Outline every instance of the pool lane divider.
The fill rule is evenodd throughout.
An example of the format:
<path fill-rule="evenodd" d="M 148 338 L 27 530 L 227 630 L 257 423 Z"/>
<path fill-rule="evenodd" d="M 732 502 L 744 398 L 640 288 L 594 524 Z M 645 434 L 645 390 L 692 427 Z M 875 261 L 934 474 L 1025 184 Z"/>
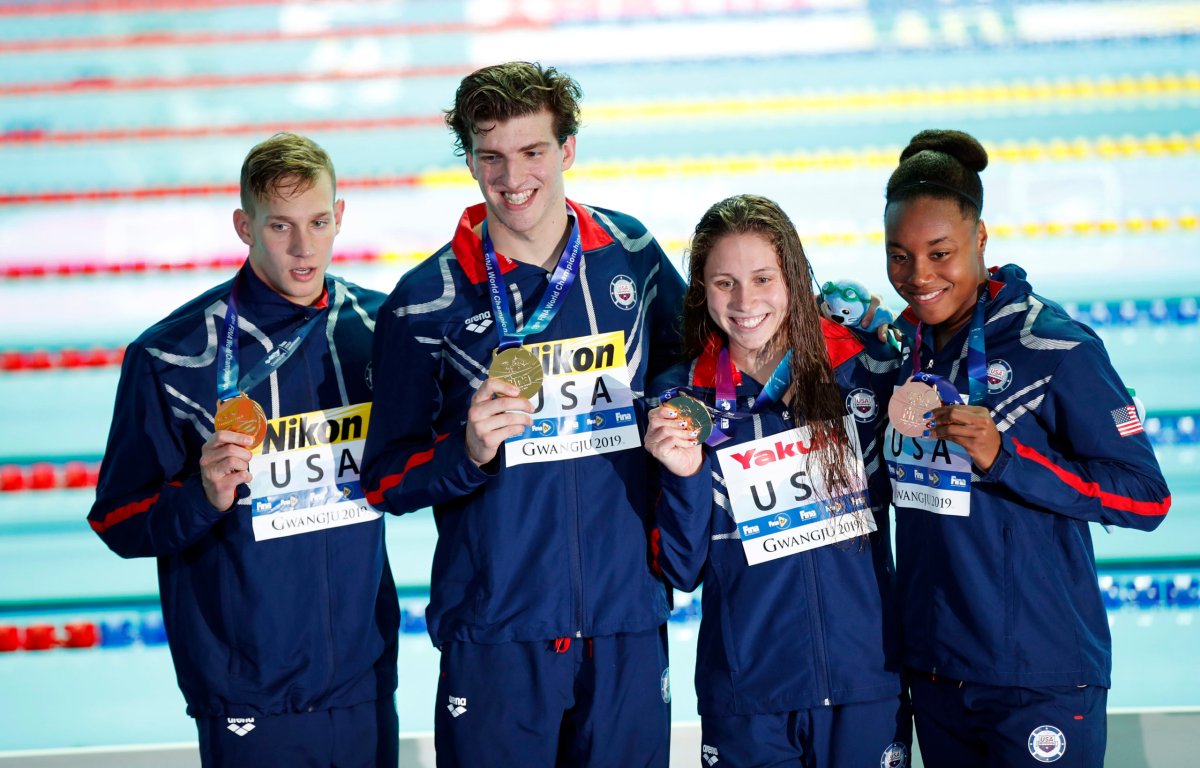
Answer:
<path fill-rule="evenodd" d="M 81 460 L 76 459 L 63 462 L 47 461 L 20 462 L 12 461 L 0 464 L 0 494 L 88 489 L 95 488 L 98 481 L 100 462 L 96 460 Z M 1200 412 L 1173 412 L 1151 413 L 1145 420 L 1145 430 L 1152 444 L 1158 446 L 1191 446 L 1200 444 Z"/>
<path fill-rule="evenodd" d="M 363 38 L 406 38 L 437 35 L 492 34 L 499 32 L 550 30 L 552 22 L 518 17 L 494 22 L 477 22 L 456 20 L 440 22 L 357 25 L 312 29 L 283 29 L 277 28 L 242 31 L 150 31 L 127 34 L 0 40 L 0 55 L 7 55 L 74 51 L 127 50 L 152 47 L 214 46 L 223 45 L 254 45 L 313 41 L 348 40 Z"/>
<path fill-rule="evenodd" d="M 1200 322 L 1200 297 L 1189 297 L 1085 302 L 1065 302 L 1063 307 L 1073 318 L 1094 328 L 1148 326 L 1160 327 L 1193 326 Z M 60 348 L 0 348 L 0 374 L 25 374 L 38 372 L 117 367 L 123 363 L 125 347 L 94 347 L 85 349 L 64 347 Z"/>
<path fill-rule="evenodd" d="M 1030 221 L 1014 223 L 995 221 L 989 225 L 989 237 L 1000 240 L 1019 239 L 1027 240 L 1075 238 L 1120 237 L 1198 232 L 1198 215 L 1189 210 L 1170 215 L 1160 213 L 1152 216 L 1132 215 L 1122 219 L 1115 218 L 1074 220 Z M 216 257 L 171 261 L 78 259 L 54 262 L 13 262 L 0 265 L 0 282 L 44 278 L 88 278 L 146 274 L 179 273 L 236 269 L 245 259 L 244 255 L 225 255 Z M 354 264 L 384 264 L 410 269 L 429 255 L 429 250 L 403 252 L 362 250 L 336 253 L 333 262 L 339 266 Z M 882 228 L 861 231 L 826 231 L 806 234 L 803 238 L 807 243 L 827 248 L 843 247 L 882 246 L 885 240 Z M 682 254 L 688 246 L 687 240 L 677 238 L 660 242 L 669 254 Z"/>
<path fill-rule="evenodd" d="M 584 115 L 590 125 L 670 123 L 738 119 L 884 112 L 890 116 L 908 111 L 938 108 L 997 110 L 1075 104 L 1078 109 L 1102 109 L 1113 104 L 1126 106 L 1159 102 L 1171 104 L 1200 97 L 1200 71 L 1185 70 L 1110 77 L 1101 76 L 980 83 L 886 87 L 788 93 L 766 96 L 722 96 L 630 102 L 600 102 L 586 107 Z M 368 70 L 295 73 L 267 72 L 235 75 L 215 73 L 121 78 L 104 75 L 57 81 L 0 82 L 0 97 L 65 96 L 93 92 L 133 92 L 149 90 L 182 90 L 299 85 L 461 77 L 474 69 L 471 64 L 458 63 Z M 0 133 L 0 144 L 75 143 L 228 136 L 271 132 L 276 124 L 243 123 L 224 125 L 169 126 L 156 125 L 126 128 L 61 131 L 42 124 L 12 125 Z M 303 132 L 414 129 L 442 125 L 443 116 L 439 113 L 360 119 L 337 119 L 288 123 L 292 130 Z"/>
<path fill-rule="evenodd" d="M 568 172 L 572 179 L 596 182 L 667 180 L 770 174 L 779 175 L 893 168 L 900 149 L 896 147 L 803 150 L 785 153 L 682 157 L 579 163 Z M 985 143 L 992 161 L 1012 165 L 1090 161 L 1143 160 L 1149 158 L 1177 158 L 1200 153 L 1200 132 L 1176 133 L 1165 135 L 1078 137 L 1071 139 L 1006 140 Z M 0 193 L 0 206 L 129 202 L 183 198 L 224 197 L 237 198 L 238 184 L 226 183 L 7 192 Z M 458 164 L 416 173 L 339 178 L 340 189 L 467 188 L 476 184 L 465 167 Z M 1086 230 L 1094 224 L 1101 234 L 1122 229 L 1122 222 L 1080 222 Z M 1195 216 L 1185 212 L 1185 217 L 1194 229 Z M 1074 222 L 1061 222 L 1064 229 L 1076 226 Z"/>
<path fill-rule="evenodd" d="M 16 621 L 0 621 L 0 653 L 39 652 L 61 649 L 126 648 L 139 645 L 149 647 L 166 645 L 167 636 L 161 612 L 153 611 L 134 617 L 124 614 L 116 614 L 95 620 L 69 620 L 59 623 L 42 619 L 23 624 Z M 1098 584 L 1106 610 L 1110 613 L 1158 610 L 1192 611 L 1200 609 L 1200 573 L 1148 574 L 1135 573 L 1100 574 Z M 424 600 L 407 599 L 401 601 L 400 635 L 424 635 L 427 631 Z M 669 619 L 673 623 L 686 623 L 701 618 L 701 601 L 694 596 L 688 595 L 674 607 Z"/>

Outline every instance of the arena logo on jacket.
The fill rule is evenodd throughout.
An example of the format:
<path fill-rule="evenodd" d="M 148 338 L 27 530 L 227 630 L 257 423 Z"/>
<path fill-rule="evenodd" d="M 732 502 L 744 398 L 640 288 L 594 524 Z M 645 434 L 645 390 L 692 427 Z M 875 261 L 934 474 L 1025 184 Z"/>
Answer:
<path fill-rule="evenodd" d="M 576 458 L 641 447 L 626 356 L 623 330 L 608 333 L 524 345 L 542 364 L 543 382 L 540 392 L 533 398 L 532 424 L 522 433 L 505 442 L 505 466 Z"/>
<path fill-rule="evenodd" d="M 811 451 L 811 433 L 806 426 L 718 450 L 717 455 L 728 494 L 729 501 L 748 564 L 754 565 L 867 534 L 877 529 L 869 504 L 866 476 L 854 420 L 848 415 L 843 424 L 853 446 L 854 459 L 847 468 L 858 481 L 848 492 L 833 496 L 825 485 L 823 465 Z"/>
<path fill-rule="evenodd" d="M 370 416 L 371 403 L 354 405 L 281 417 L 267 421 L 267 434 L 262 444 L 255 449 L 251 464 L 250 500 L 254 538 L 260 541 L 378 520 L 382 514 L 367 503 L 360 481 L 360 469 Z"/>

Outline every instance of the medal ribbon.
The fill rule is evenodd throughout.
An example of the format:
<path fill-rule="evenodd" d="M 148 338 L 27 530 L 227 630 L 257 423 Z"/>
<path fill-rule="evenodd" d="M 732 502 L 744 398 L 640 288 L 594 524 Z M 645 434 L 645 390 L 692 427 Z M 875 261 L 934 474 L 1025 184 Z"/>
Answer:
<path fill-rule="evenodd" d="M 704 443 L 712 448 L 728 440 L 729 436 L 722 430 L 729 429 L 731 421 L 744 419 L 751 414 L 759 413 L 769 404 L 779 401 L 790 383 L 790 349 L 784 356 L 751 406 L 749 413 L 736 411 L 736 392 L 733 383 L 733 365 L 726 347 L 722 346 L 718 356 L 716 375 L 716 409 L 710 409 L 715 415 L 712 431 Z M 681 392 L 688 394 L 703 404 L 703 400 L 684 388 L 675 387 L 664 391 L 658 399 L 665 403 Z"/>
<path fill-rule="evenodd" d="M 239 345 L 237 328 L 239 317 L 236 300 L 238 283 L 241 279 L 240 274 L 235 280 L 228 300 L 224 324 L 221 371 L 218 379 L 217 400 L 221 402 L 253 388 L 286 362 L 326 312 L 319 311 L 298 327 L 291 338 L 279 344 L 243 378 L 239 378 Z"/>
<path fill-rule="evenodd" d="M 986 286 L 976 305 L 968 334 L 967 369 L 969 385 L 968 405 L 980 405 L 984 402 L 987 392 L 986 371 L 986 353 L 984 340 L 985 306 L 989 294 Z M 943 403 L 952 404 L 961 403 L 961 396 L 951 381 L 939 375 L 921 372 L 920 367 L 920 355 L 924 323 L 918 323 L 915 338 L 913 357 L 913 380 L 918 381 L 935 386 Z"/>
<path fill-rule="evenodd" d="M 758 413 L 769 404 L 779 401 L 790 383 L 790 364 L 791 353 L 790 349 L 779 362 L 760 393 L 755 399 L 750 409 L 750 413 Z M 725 411 L 732 411 L 736 403 L 736 397 L 733 385 L 733 366 L 727 348 L 723 346 L 719 353 L 716 382 L 718 409 Z"/>
<path fill-rule="evenodd" d="M 572 228 L 567 243 L 551 276 L 542 300 L 521 329 L 517 330 L 510 314 L 508 296 L 501 279 L 499 261 L 489 234 L 487 220 L 482 223 L 482 243 L 490 297 L 500 339 L 499 351 L 520 346 L 525 337 L 543 331 L 555 317 L 565 296 L 571 289 L 578 273 L 581 249 L 581 241 L 578 220 L 572 215 Z"/>

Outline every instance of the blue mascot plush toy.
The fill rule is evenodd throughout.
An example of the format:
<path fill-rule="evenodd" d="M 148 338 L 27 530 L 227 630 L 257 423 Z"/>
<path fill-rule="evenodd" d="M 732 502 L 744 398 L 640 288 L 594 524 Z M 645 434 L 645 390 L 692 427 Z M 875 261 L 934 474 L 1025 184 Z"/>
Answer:
<path fill-rule="evenodd" d="M 894 315 L 882 304 L 876 307 L 875 313 L 869 325 L 863 327 L 860 322 L 872 303 L 871 294 L 865 286 L 855 280 L 843 280 L 824 282 L 818 301 L 819 310 L 832 321 L 847 326 L 873 331 L 885 324 L 892 324 Z"/>

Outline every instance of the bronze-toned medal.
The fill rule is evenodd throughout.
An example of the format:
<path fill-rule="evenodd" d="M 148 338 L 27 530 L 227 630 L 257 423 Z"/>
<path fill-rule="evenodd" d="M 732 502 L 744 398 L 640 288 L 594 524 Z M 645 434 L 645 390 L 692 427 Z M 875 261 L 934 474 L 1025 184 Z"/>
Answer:
<path fill-rule="evenodd" d="M 239 394 L 218 404 L 214 421 L 216 429 L 236 432 L 251 436 L 254 440 L 248 448 L 252 449 L 261 444 L 266 435 L 267 427 L 265 414 L 259 404 L 244 394 Z"/>
<path fill-rule="evenodd" d="M 543 371 L 540 363 L 534 355 L 523 347 L 512 347 L 507 349 L 496 351 L 489 367 L 489 377 L 502 379 L 518 387 L 520 396 L 528 399 L 537 394 L 541 387 L 543 379 Z"/>
<path fill-rule="evenodd" d="M 928 428 L 928 419 L 923 415 L 941 406 L 942 402 L 934 386 L 911 379 L 893 393 L 889 404 L 888 413 L 891 424 L 897 432 L 910 437 L 921 437 Z"/>
<path fill-rule="evenodd" d="M 679 394 L 664 404 L 676 409 L 682 419 L 689 422 L 689 427 L 693 430 L 699 430 L 696 439 L 698 443 L 704 443 L 711 433 L 713 426 L 712 419 L 705 405 L 691 396 Z"/>

